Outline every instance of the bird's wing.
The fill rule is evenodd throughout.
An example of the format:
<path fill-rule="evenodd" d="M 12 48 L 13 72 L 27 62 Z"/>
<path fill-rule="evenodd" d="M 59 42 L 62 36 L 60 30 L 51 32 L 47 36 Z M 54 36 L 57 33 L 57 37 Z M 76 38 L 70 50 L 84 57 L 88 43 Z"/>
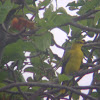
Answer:
<path fill-rule="evenodd" d="M 68 52 L 65 53 L 63 58 L 62 65 L 62 69 L 61 74 L 63 74 L 65 69 L 65 67 L 70 58 L 71 54 L 69 50 Z"/>

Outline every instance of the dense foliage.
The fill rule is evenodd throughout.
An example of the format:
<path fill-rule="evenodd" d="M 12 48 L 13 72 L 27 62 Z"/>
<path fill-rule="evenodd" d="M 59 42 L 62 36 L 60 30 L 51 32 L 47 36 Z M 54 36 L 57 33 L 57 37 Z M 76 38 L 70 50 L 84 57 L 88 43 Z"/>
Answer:
<path fill-rule="evenodd" d="M 77 10 L 77 15 L 73 16 L 68 14 L 66 10 L 62 7 L 58 8 L 57 5 L 57 0 L 45 0 L 40 2 L 40 0 L 0 0 L 0 100 L 41 100 L 45 98 L 47 100 L 58 100 L 66 96 L 70 99 L 76 100 L 80 98 L 81 95 L 84 100 L 95 100 L 99 99 L 100 87 L 99 88 L 100 82 L 100 75 L 98 70 L 100 69 L 100 28 L 99 30 L 100 24 L 100 0 L 79 0 L 76 2 L 74 1 L 67 4 L 65 8 L 67 8 L 72 11 Z M 57 71 L 58 68 L 61 67 L 62 58 L 59 57 L 59 55 L 53 53 L 49 46 L 56 46 L 56 47 L 64 50 L 68 50 L 74 40 L 78 39 L 82 39 L 87 37 L 93 38 L 91 41 L 87 39 L 87 43 L 82 49 L 84 53 L 84 59 L 86 63 L 82 63 L 81 70 L 78 72 L 70 76 L 62 75 L 58 74 Z M 56 28 L 57 28 L 65 32 L 67 39 L 65 43 L 61 46 L 57 44 L 51 31 Z M 79 80 L 81 80 L 83 76 L 90 73 L 93 73 L 93 78 L 90 86 L 80 86 L 77 84 Z M 67 80 L 72 80 L 72 76 L 73 78 L 77 77 L 72 86 L 62 86 L 60 82 Z M 26 82 L 23 76 L 24 72 L 28 72 L 32 73 L 34 78 L 28 77 Z M 59 95 L 59 89 L 64 88 L 67 90 L 67 93 L 63 95 Z M 89 89 L 89 93 L 85 94 L 80 91 L 84 89 Z M 40 12 L 43 12 L 43 17 L 40 17 Z M 27 16 L 28 13 L 31 17 L 30 20 Z M 56 7 L 54 6 L 53 1 L 55 1 Z M 29 53 L 31 55 L 25 55 Z"/>

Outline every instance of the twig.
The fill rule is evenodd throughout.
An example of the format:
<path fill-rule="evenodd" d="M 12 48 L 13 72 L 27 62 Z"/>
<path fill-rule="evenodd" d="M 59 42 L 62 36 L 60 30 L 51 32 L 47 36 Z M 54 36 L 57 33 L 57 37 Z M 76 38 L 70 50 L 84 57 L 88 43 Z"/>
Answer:
<path fill-rule="evenodd" d="M 93 79 L 91 83 L 92 87 L 95 83 L 95 71 L 93 74 Z M 89 89 L 88 95 L 91 95 L 92 91 L 92 89 Z"/>
<path fill-rule="evenodd" d="M 48 93 L 44 93 L 44 97 L 46 95 L 47 97 L 48 95 L 47 100 L 51 99 L 52 100 L 56 100 L 52 95 Z"/>
<path fill-rule="evenodd" d="M 10 69 L 13 68 L 15 66 L 17 62 L 17 61 L 10 67 L 12 68 L 9 67 L 8 66 L 9 70 L 13 73 L 12 74 L 15 84 L 17 82 L 15 72 L 14 74 L 14 70 Z M 18 90 L 21 94 L 25 100 L 28 100 L 27 96 L 22 92 L 19 86 L 16 86 Z"/>
<path fill-rule="evenodd" d="M 64 48 L 56 43 L 54 39 L 53 40 L 54 43 L 58 48 L 63 49 L 64 49 Z"/>
<path fill-rule="evenodd" d="M 24 2 L 24 4 L 27 9 L 35 14 L 36 12 L 36 10 L 34 10 L 28 6 L 25 0 L 23 0 Z"/>
<path fill-rule="evenodd" d="M 5 90 L 4 92 L 11 94 L 18 95 L 22 95 L 20 94 L 22 93 L 13 91 Z M 34 94 L 30 92 L 23 92 L 24 94 L 29 96 Z"/>
<path fill-rule="evenodd" d="M 98 58 L 96 59 L 91 63 L 94 63 L 100 61 L 100 58 Z"/>

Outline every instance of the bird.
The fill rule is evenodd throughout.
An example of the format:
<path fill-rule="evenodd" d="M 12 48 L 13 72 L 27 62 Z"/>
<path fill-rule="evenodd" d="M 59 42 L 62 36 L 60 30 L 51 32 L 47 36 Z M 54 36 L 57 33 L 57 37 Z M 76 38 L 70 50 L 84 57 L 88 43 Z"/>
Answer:
<path fill-rule="evenodd" d="M 79 71 L 80 69 L 81 64 L 84 56 L 82 49 L 81 51 L 82 46 L 86 43 L 85 42 L 84 40 L 76 40 L 72 45 L 71 49 L 69 51 L 65 51 L 64 55 L 62 59 L 62 67 L 61 74 L 69 75 Z M 62 94 L 63 94 L 67 91 L 65 89 L 61 89 L 60 92 Z M 61 83 L 63 84 L 61 85 L 67 85 L 66 81 L 65 81 Z"/>

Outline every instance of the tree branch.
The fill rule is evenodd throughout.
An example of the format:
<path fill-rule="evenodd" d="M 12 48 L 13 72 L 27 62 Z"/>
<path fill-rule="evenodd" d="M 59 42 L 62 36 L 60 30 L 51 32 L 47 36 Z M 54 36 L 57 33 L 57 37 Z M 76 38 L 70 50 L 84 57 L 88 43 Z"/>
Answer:
<path fill-rule="evenodd" d="M 100 10 L 99 10 L 92 10 L 80 16 L 73 19 L 73 21 L 76 21 L 74 22 L 78 21 L 83 20 L 87 18 L 91 15 L 97 13 L 99 11 L 100 11 Z"/>
<path fill-rule="evenodd" d="M 87 98 L 91 100 L 95 100 L 97 99 L 89 95 L 87 95 L 76 90 L 70 87 L 57 85 L 58 84 L 51 84 L 45 83 L 31 82 L 16 82 L 18 83 L 13 83 L 2 88 L 0 88 L 0 92 L 2 92 L 6 90 L 10 89 L 14 87 L 21 86 L 30 86 L 31 87 L 36 86 L 49 88 L 53 88 L 66 89 L 77 94 L 82 96 L 83 97 Z M 95 88 L 96 88 L 96 87 L 95 86 Z"/>
<path fill-rule="evenodd" d="M 14 64 L 12 66 L 8 67 L 12 74 L 12 77 L 13 77 L 15 83 L 17 82 L 16 76 L 13 69 L 12 69 L 11 68 L 15 67 L 15 65 L 17 64 L 17 61 L 16 62 L 14 62 Z M 25 100 L 29 100 L 27 97 L 21 90 L 19 86 L 16 86 L 18 90 Z M 10 68 L 10 67 L 12 67 Z"/>
<path fill-rule="evenodd" d="M 86 69 L 86 70 L 75 73 L 75 75 L 73 75 L 74 77 L 81 76 L 91 73 L 95 72 L 96 71 L 100 70 L 100 65 L 96 65 L 96 66 L 90 69 Z"/>
<path fill-rule="evenodd" d="M 91 32 L 100 33 L 100 29 L 90 27 L 81 25 L 76 23 L 77 22 L 69 22 L 68 24 L 76 27 L 81 29 L 85 31 Z"/>
<path fill-rule="evenodd" d="M 71 86 L 72 88 L 77 89 L 100 89 L 100 86 L 92 85 L 90 86 Z"/>

